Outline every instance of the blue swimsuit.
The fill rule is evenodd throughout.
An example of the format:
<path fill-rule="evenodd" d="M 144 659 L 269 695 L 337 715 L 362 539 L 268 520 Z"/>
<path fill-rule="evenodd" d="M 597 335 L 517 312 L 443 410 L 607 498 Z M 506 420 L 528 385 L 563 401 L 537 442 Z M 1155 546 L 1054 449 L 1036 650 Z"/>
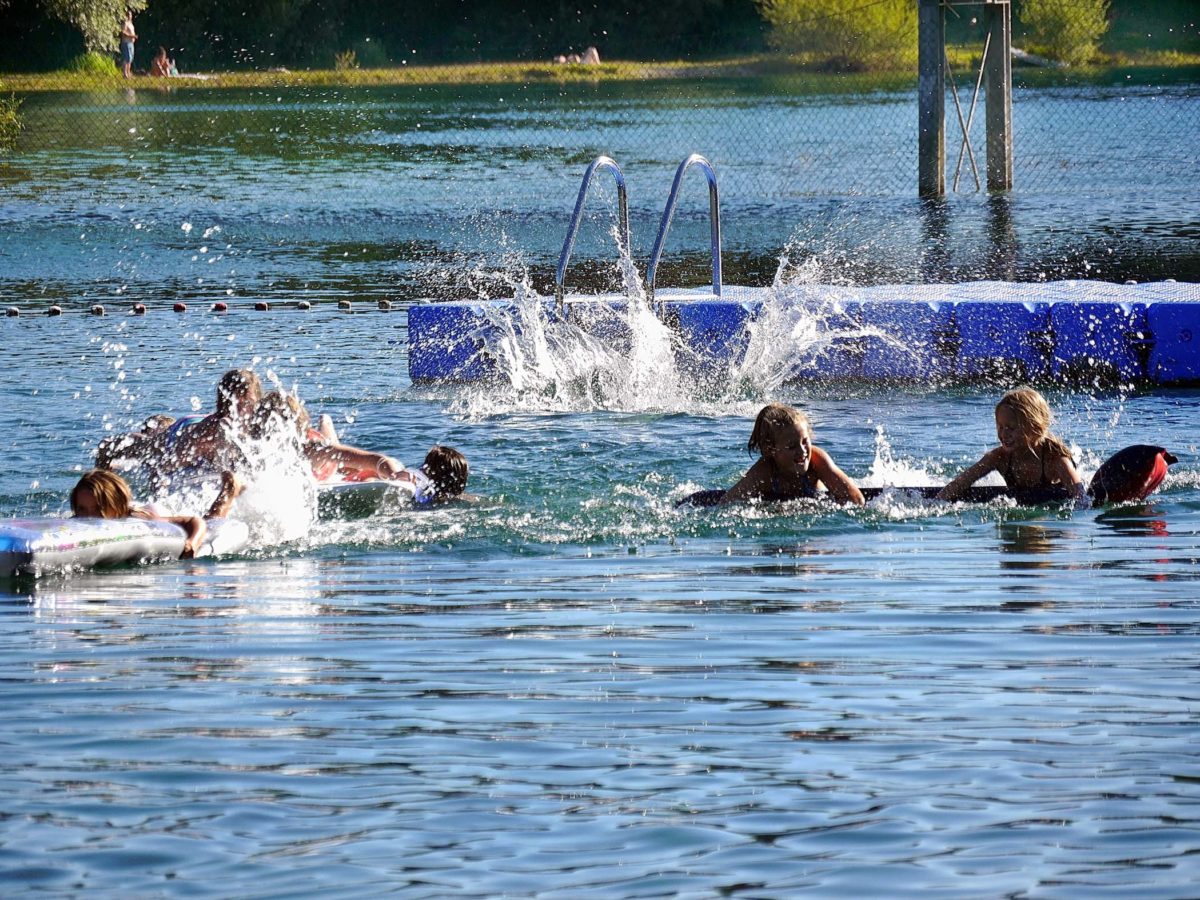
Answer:
<path fill-rule="evenodd" d="M 795 499 L 814 499 L 818 497 L 817 491 L 809 479 L 807 469 L 803 474 L 803 482 L 800 492 L 791 496 L 784 496 L 779 487 L 777 474 L 772 473 L 772 489 L 770 495 L 764 495 L 763 499 L 771 501 L 783 501 Z"/>

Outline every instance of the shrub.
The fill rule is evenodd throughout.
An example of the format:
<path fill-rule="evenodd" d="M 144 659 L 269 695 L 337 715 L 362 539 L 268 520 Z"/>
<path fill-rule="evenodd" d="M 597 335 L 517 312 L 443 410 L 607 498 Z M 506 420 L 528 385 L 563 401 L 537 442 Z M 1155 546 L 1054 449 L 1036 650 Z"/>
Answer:
<path fill-rule="evenodd" d="M 70 61 L 67 66 L 68 71 L 80 74 L 100 76 L 110 76 L 115 77 L 120 73 L 115 61 L 111 54 L 95 51 L 90 51 L 77 56 Z"/>
<path fill-rule="evenodd" d="M 335 71 L 344 71 L 358 69 L 359 65 L 355 51 L 351 49 L 335 53 L 334 60 L 334 67 Z"/>
<path fill-rule="evenodd" d="M 1099 42 L 1108 29 L 1109 0 L 1026 0 L 1019 8 L 1019 18 L 1029 37 L 1031 48 L 1048 57 L 1069 64 L 1088 63 L 1096 54 Z"/>
<path fill-rule="evenodd" d="M 861 69 L 906 65 L 915 62 L 917 46 L 917 3 L 912 0 L 880 0 L 874 3 L 864 3 L 860 0 L 756 0 L 763 17 L 772 28 L 768 38 L 771 45 L 785 52 L 808 56 L 826 68 Z"/>
<path fill-rule="evenodd" d="M 21 102 L 14 97 L 6 98 L 0 98 L 0 153 L 10 152 L 15 146 L 19 134 L 23 127 L 23 123 L 20 114 L 19 109 Z"/>
<path fill-rule="evenodd" d="M 367 38 L 354 43 L 353 48 L 357 64 L 366 68 L 383 68 L 388 66 L 390 61 L 384 46 L 378 39 Z"/>

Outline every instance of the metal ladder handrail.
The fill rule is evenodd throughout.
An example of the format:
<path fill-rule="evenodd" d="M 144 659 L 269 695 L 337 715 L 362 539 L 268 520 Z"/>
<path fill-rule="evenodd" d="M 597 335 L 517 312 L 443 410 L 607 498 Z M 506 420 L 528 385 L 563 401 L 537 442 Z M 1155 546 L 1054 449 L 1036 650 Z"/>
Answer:
<path fill-rule="evenodd" d="M 562 249 L 556 271 L 555 282 L 555 301 L 558 314 L 562 314 L 564 306 L 564 290 L 566 270 L 578 231 L 589 186 L 595 171 L 601 167 L 612 173 L 616 182 L 618 196 L 619 240 L 622 244 L 621 250 L 626 253 L 630 253 L 630 231 L 626 185 L 624 177 L 618 164 L 610 157 L 601 155 L 590 163 L 584 174 L 573 213 L 568 233 Z"/>
<path fill-rule="evenodd" d="M 709 200 L 713 286 L 713 295 L 720 298 L 722 283 L 721 260 L 721 242 L 719 196 L 715 172 L 710 162 L 700 154 L 691 154 L 678 167 L 665 208 L 646 273 L 646 300 L 653 305 L 656 275 L 666 237 L 678 199 L 678 193 L 683 175 L 692 165 L 699 166 L 705 175 L 709 186 Z"/>

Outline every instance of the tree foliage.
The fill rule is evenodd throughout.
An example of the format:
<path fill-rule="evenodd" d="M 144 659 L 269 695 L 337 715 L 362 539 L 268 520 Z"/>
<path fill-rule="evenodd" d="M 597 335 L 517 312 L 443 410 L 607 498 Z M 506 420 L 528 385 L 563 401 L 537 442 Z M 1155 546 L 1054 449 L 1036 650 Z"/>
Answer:
<path fill-rule="evenodd" d="M 1032 47 L 1050 58 L 1070 64 L 1086 63 L 1095 56 L 1101 39 L 1108 30 L 1110 0 L 1025 0 L 1019 9 L 1019 19 L 1028 32 Z"/>
<path fill-rule="evenodd" d="M 917 44 L 917 3 L 912 0 L 778 0 L 757 0 L 760 12 L 771 28 L 769 42 L 784 52 L 812 57 L 815 61 L 846 68 L 873 68 L 905 64 L 915 60 Z"/>
<path fill-rule="evenodd" d="M 42 0 L 46 10 L 50 15 L 78 29 L 82 34 L 86 51 L 115 51 L 118 47 L 120 30 L 127 10 L 133 13 L 138 13 L 146 8 L 148 0 Z"/>

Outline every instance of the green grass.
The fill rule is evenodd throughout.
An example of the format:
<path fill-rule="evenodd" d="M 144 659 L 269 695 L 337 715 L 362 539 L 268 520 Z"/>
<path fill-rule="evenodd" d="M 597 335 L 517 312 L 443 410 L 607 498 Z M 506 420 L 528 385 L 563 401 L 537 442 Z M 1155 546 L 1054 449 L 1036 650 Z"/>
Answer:
<path fill-rule="evenodd" d="M 908 67 L 892 71 L 842 74 L 814 71 L 810 60 L 773 53 L 701 62 L 609 62 L 593 65 L 538 63 L 484 63 L 363 69 L 244 71 L 213 73 L 201 77 L 155 78 L 140 76 L 132 81 L 121 81 L 122 86 L 168 86 L 183 90 L 201 88 L 260 88 L 374 86 L 549 84 L 591 84 L 607 82 L 681 81 L 736 79 L 765 79 L 777 84 L 779 90 L 801 94 L 859 92 L 902 89 L 915 82 L 916 72 Z M 1173 80 L 1200 80 L 1200 54 L 1168 51 L 1108 58 L 1108 64 L 1052 72 L 1055 83 L 1074 80 L 1087 83 L 1123 67 L 1144 77 L 1173 70 Z M 63 71 L 51 73 L 5 75 L 5 90 L 21 93 L 91 90 L 99 84 L 111 88 L 113 79 L 80 72 Z M 956 71 L 978 56 L 979 47 L 950 47 L 950 57 Z M 1024 83 L 1029 69 L 1015 69 L 1017 82 Z M 1047 76 L 1034 74 L 1034 81 Z"/>

